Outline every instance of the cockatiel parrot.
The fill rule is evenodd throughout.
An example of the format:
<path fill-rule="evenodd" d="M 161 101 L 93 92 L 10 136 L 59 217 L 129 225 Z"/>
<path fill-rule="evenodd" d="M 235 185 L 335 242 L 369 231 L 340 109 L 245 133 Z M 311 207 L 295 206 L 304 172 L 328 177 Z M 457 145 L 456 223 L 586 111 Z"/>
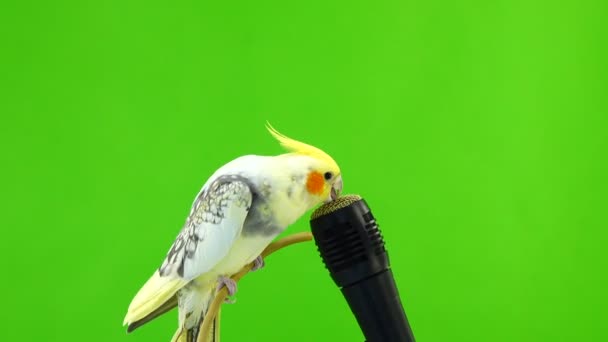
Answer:
<path fill-rule="evenodd" d="M 177 306 L 179 326 L 171 342 L 193 342 L 197 340 L 199 327 L 217 290 L 227 286 L 230 296 L 236 292 L 236 284 L 229 277 L 253 261 L 256 269 L 264 266 L 260 254 L 277 236 L 309 210 L 319 204 L 333 200 L 339 196 L 343 185 L 339 166 L 329 155 L 317 148 L 284 136 L 268 125 L 267 129 L 289 153 L 273 156 L 248 155 L 237 158 L 218 169 L 206 182 L 194 200 L 189 216 L 162 264 L 140 290 L 130 304 L 124 322 L 129 332 Z M 214 333 L 204 340 L 214 340 Z"/>

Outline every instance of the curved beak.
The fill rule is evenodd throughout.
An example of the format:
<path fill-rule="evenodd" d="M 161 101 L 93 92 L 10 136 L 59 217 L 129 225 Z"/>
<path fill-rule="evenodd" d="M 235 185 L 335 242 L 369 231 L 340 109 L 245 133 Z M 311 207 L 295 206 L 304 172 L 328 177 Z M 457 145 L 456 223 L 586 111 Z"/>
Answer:
<path fill-rule="evenodd" d="M 326 202 L 330 202 L 338 198 L 340 195 L 342 191 L 343 187 L 343 183 L 341 175 L 339 175 L 336 179 L 332 185 L 332 186 L 329 197 Z"/>

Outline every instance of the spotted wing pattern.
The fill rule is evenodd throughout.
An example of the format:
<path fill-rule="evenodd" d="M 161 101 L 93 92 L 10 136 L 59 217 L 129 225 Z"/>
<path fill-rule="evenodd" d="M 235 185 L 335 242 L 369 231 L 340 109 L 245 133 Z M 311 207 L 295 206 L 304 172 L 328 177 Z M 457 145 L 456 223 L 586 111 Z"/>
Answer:
<path fill-rule="evenodd" d="M 190 280 L 210 270 L 227 254 L 235 239 L 239 235 L 251 207 L 253 196 L 249 182 L 240 175 L 221 176 L 201 191 L 195 200 L 184 227 L 179 234 L 159 270 L 160 276 L 168 276 L 175 273 L 180 277 Z"/>

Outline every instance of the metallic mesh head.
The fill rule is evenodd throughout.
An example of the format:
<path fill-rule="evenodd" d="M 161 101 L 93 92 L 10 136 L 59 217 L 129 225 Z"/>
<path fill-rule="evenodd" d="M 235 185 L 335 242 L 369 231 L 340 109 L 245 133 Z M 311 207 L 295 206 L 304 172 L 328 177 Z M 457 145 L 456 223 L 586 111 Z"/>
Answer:
<path fill-rule="evenodd" d="M 312 220 L 348 206 L 362 199 L 359 195 L 344 195 L 328 203 L 324 204 L 314 211 L 311 217 L 311 221 Z"/>

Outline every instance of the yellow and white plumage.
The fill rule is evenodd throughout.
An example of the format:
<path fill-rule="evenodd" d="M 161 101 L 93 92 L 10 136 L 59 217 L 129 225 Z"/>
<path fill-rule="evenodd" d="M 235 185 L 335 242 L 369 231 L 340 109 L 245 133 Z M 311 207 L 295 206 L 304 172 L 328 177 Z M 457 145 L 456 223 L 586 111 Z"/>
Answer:
<path fill-rule="evenodd" d="M 196 340 L 199 325 L 214 295 L 218 280 L 222 277 L 228 277 L 237 272 L 245 265 L 255 260 L 274 238 L 306 212 L 321 202 L 334 199 L 341 190 L 342 184 L 340 169 L 333 159 L 320 149 L 284 136 L 269 126 L 269 131 L 290 153 L 277 156 L 262 156 L 250 155 L 237 158 L 220 168 L 210 177 L 196 197 L 184 227 L 179 234 L 161 266 L 144 285 L 131 302 L 123 324 L 129 324 L 129 332 L 177 305 L 179 310 L 179 327 L 173 339 L 174 342 Z"/>

